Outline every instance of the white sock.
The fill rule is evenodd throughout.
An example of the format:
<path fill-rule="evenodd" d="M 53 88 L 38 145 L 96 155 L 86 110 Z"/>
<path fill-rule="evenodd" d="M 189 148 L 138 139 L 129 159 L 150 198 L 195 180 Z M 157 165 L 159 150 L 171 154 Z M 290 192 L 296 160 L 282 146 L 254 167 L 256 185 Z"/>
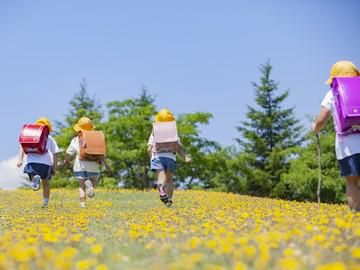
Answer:
<path fill-rule="evenodd" d="M 43 202 L 44 204 L 48 204 L 49 200 L 49 198 L 43 198 Z"/>

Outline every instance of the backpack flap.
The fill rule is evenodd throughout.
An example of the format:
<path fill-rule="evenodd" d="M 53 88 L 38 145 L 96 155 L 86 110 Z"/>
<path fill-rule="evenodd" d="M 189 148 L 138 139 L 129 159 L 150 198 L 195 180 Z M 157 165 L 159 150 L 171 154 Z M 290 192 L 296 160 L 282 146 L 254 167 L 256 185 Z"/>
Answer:
<path fill-rule="evenodd" d="M 336 130 L 339 135 L 345 135 L 351 133 L 359 133 L 354 131 L 359 130 L 360 122 L 360 77 L 338 77 L 334 79 L 332 85 L 332 90 L 334 98 L 335 110 L 334 115 Z"/>
<path fill-rule="evenodd" d="M 179 143 L 179 138 L 178 136 L 176 122 L 174 121 L 170 121 L 172 122 L 155 122 L 153 125 L 153 133 L 155 145 L 155 152 L 176 152 L 178 151 Z"/>
<path fill-rule="evenodd" d="M 106 149 L 105 138 L 104 133 L 101 131 L 84 131 L 80 134 L 79 138 L 80 148 L 80 159 L 83 160 L 87 160 L 94 161 L 99 160 L 104 157 L 106 153 Z"/>
<path fill-rule="evenodd" d="M 33 153 L 42 154 L 46 152 L 46 146 L 49 133 L 49 130 L 47 126 L 43 125 L 26 124 L 22 127 L 21 132 L 19 138 L 19 142 L 21 145 L 25 153 Z"/>

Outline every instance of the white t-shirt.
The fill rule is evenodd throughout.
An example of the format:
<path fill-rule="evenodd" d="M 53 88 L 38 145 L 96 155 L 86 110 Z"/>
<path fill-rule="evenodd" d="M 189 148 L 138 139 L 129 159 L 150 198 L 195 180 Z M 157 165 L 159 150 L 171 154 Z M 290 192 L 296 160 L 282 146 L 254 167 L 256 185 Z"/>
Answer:
<path fill-rule="evenodd" d="M 154 137 L 152 133 L 151 134 L 149 138 L 148 145 L 151 145 L 153 150 L 151 159 L 153 159 L 157 157 L 164 157 L 172 159 L 176 161 L 176 153 L 172 152 L 154 152 L 154 145 L 155 147 Z M 179 142 L 180 144 L 180 140 L 179 138 Z"/>
<path fill-rule="evenodd" d="M 66 153 L 72 156 L 76 155 L 73 168 L 74 172 L 79 172 L 83 171 L 90 172 L 94 172 L 99 173 L 100 171 L 99 167 L 99 163 L 95 161 L 91 161 L 81 160 L 79 159 L 80 153 L 80 148 L 78 135 L 72 139 L 72 140 L 69 146 L 66 151 Z"/>
<path fill-rule="evenodd" d="M 46 152 L 43 154 L 39 154 L 31 153 L 27 154 L 27 163 L 38 163 L 48 165 L 48 166 L 52 166 L 53 164 L 53 154 L 59 153 L 60 151 L 56 142 L 54 138 L 49 135 L 48 138 L 46 146 Z"/>
<path fill-rule="evenodd" d="M 345 158 L 354 154 L 360 153 L 360 134 L 351 134 L 344 136 L 340 136 L 336 133 L 335 148 L 336 156 L 338 160 L 344 159 Z M 333 95 L 331 90 L 329 91 L 328 91 L 321 103 L 321 105 L 331 111 L 332 115 L 334 112 L 335 108 Z M 334 125 L 336 125 L 335 121 L 334 120 Z"/>

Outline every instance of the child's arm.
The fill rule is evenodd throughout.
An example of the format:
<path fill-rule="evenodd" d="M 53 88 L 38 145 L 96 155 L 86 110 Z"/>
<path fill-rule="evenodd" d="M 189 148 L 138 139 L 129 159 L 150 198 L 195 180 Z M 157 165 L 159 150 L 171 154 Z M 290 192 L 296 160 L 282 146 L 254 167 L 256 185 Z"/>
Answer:
<path fill-rule="evenodd" d="M 68 166 L 69 165 L 71 160 L 73 159 L 73 155 L 72 155 L 68 153 L 65 154 L 64 162 L 64 166 Z"/>
<path fill-rule="evenodd" d="M 190 163 L 192 161 L 191 156 L 186 154 L 184 149 L 182 145 L 180 143 L 179 145 L 178 154 L 184 159 L 186 163 Z"/>
<path fill-rule="evenodd" d="M 330 110 L 324 107 L 323 107 L 320 112 L 318 116 L 312 125 L 312 131 L 315 135 L 316 134 L 323 128 L 324 128 L 331 115 L 331 114 Z"/>
<path fill-rule="evenodd" d="M 17 167 L 21 167 L 23 163 L 24 155 L 25 155 L 24 151 L 22 147 L 19 147 L 18 159 L 17 166 Z"/>
<path fill-rule="evenodd" d="M 105 169 L 106 172 L 111 173 L 111 169 L 106 160 L 106 159 L 105 155 L 100 161 L 100 163 L 104 165 Z"/>
<path fill-rule="evenodd" d="M 53 153 L 53 162 L 52 171 L 52 175 L 55 175 L 56 174 L 57 166 L 58 161 L 59 153 Z"/>
<path fill-rule="evenodd" d="M 152 152 L 153 146 L 150 144 L 148 144 L 147 151 L 149 158 L 153 157 L 152 156 Z"/>

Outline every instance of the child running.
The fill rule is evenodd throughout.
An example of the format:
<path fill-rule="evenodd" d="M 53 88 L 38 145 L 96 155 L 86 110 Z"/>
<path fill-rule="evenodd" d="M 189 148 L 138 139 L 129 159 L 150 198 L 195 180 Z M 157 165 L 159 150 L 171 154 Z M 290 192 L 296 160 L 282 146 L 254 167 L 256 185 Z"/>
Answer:
<path fill-rule="evenodd" d="M 72 140 L 68 148 L 67 147 L 64 163 L 66 167 L 75 155 L 75 159 L 73 169 L 75 177 L 79 180 L 79 193 L 80 207 L 82 208 L 86 207 L 85 200 L 86 202 L 86 195 L 90 198 L 95 197 L 94 188 L 98 181 L 100 176 L 100 172 L 99 165 L 102 164 L 105 166 L 106 171 L 110 171 L 109 167 L 105 160 L 105 156 L 101 155 L 97 158 L 94 159 L 84 158 L 81 157 L 81 146 L 80 144 L 82 133 L 94 131 L 95 127 L 92 122 L 88 117 L 81 117 L 75 125 L 74 128 L 77 134 Z M 102 144 L 105 145 L 105 142 Z"/>
<path fill-rule="evenodd" d="M 35 192 L 40 189 L 40 182 L 42 183 L 43 189 L 43 203 L 42 207 L 45 208 L 48 206 L 50 195 L 50 182 L 52 175 L 55 175 L 57 166 L 58 154 L 60 152 L 57 144 L 55 140 L 52 136 L 48 135 L 47 140 L 46 146 L 45 150 L 43 154 L 33 153 L 27 153 L 27 162 L 24 168 L 24 173 L 28 174 L 29 178 L 32 183 L 32 188 Z M 51 133 L 52 129 L 52 125 L 49 119 L 42 117 L 37 120 L 35 124 L 38 125 L 46 125 Z M 21 167 L 22 166 L 25 154 L 24 149 L 20 146 L 18 158 L 17 167 Z"/>
<path fill-rule="evenodd" d="M 148 142 L 148 154 L 151 159 L 150 165 L 150 169 L 156 173 L 157 181 L 157 185 L 159 193 L 160 199 L 165 205 L 170 206 L 172 205 L 173 201 L 172 202 L 174 188 L 173 175 L 176 169 L 176 153 L 178 153 L 185 161 L 187 163 L 191 162 L 191 157 L 185 154 L 185 152 L 181 144 L 180 145 L 180 140 L 177 136 L 177 131 L 175 132 L 176 136 L 175 140 L 173 142 L 169 142 L 162 147 L 158 141 L 157 136 L 154 132 L 155 125 L 160 122 L 175 122 L 175 118 L 172 113 L 172 112 L 166 109 L 161 109 L 155 117 L 155 121 L 153 129 Z M 170 129 L 166 131 L 168 134 L 166 135 L 172 134 L 174 130 L 171 129 L 177 129 L 174 124 Z M 160 131 L 158 132 L 164 132 L 165 131 Z"/>
<path fill-rule="evenodd" d="M 343 135 L 336 134 L 335 147 L 336 157 L 340 166 L 341 175 L 345 177 L 346 181 L 346 190 L 348 205 L 353 212 L 360 212 L 360 192 L 359 188 L 360 174 L 360 134 L 353 134 Z M 312 126 L 312 131 L 316 134 L 323 128 L 324 128 L 331 115 L 334 116 L 334 112 L 336 111 L 333 93 L 329 89 L 321 103 L 322 108 L 318 116 Z M 325 84 L 332 85 L 334 77 L 351 77 L 360 76 L 360 73 L 356 66 L 350 61 L 339 61 L 332 66 L 329 77 Z"/>

